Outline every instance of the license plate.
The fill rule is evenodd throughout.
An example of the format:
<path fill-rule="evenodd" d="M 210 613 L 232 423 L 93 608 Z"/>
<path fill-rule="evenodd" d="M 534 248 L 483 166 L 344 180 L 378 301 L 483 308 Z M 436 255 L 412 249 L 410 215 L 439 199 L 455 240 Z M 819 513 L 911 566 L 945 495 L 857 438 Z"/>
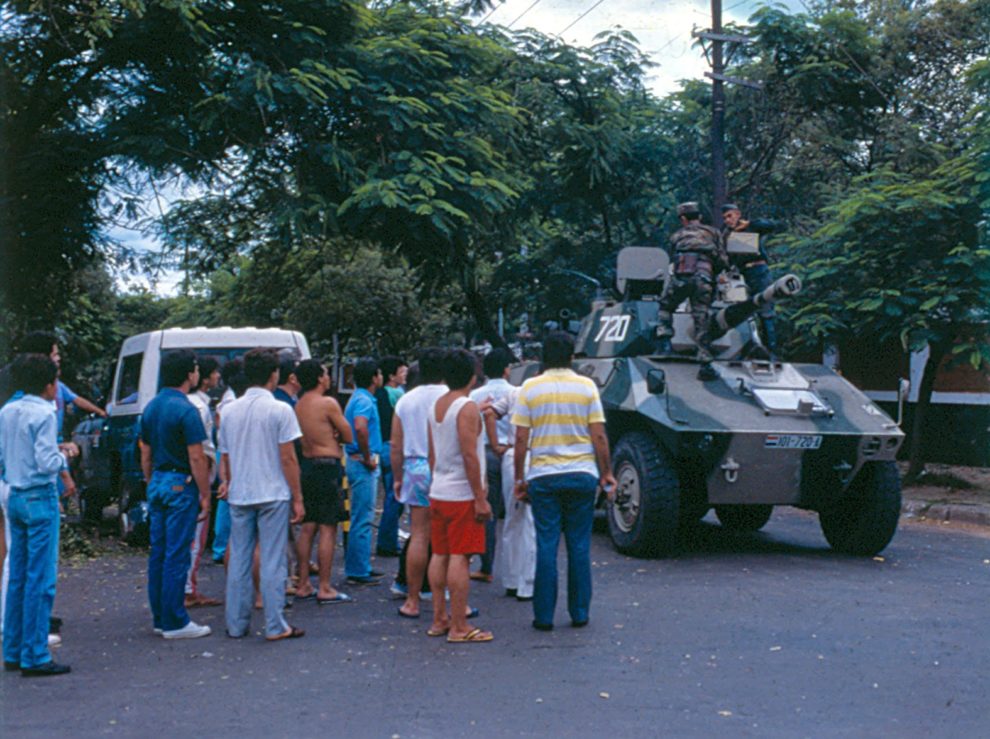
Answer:
<path fill-rule="evenodd" d="M 798 435 L 791 434 L 787 435 L 768 435 L 765 439 L 765 448 L 784 449 L 816 449 L 820 448 L 822 441 L 822 435 Z"/>

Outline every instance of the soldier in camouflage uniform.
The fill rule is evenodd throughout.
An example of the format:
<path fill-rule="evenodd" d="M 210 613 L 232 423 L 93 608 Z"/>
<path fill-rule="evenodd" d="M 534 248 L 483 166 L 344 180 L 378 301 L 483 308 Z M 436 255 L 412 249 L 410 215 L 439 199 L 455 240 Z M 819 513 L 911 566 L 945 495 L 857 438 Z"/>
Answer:
<path fill-rule="evenodd" d="M 657 330 L 661 353 L 671 353 L 672 313 L 685 298 L 690 300 L 699 360 L 703 363 L 698 378 L 705 380 L 717 377 L 710 363 L 713 359 L 709 336 L 709 316 L 717 273 L 728 267 L 728 260 L 721 236 L 717 230 L 701 223 L 698 202 L 688 202 L 678 205 L 677 210 L 682 226 L 670 238 L 674 272 L 667 284 L 660 302 L 659 323 Z"/>

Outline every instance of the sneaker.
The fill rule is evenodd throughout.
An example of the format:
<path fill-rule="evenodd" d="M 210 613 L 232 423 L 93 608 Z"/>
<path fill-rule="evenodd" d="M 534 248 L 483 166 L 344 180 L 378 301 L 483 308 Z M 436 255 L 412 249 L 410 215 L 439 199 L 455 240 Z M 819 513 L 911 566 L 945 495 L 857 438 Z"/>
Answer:
<path fill-rule="evenodd" d="M 710 362 L 704 362 L 700 368 L 697 376 L 699 380 L 706 382 L 716 380 L 720 377 L 715 369 Z"/>
<path fill-rule="evenodd" d="M 156 627 L 152 629 L 155 634 L 160 636 L 164 634 L 163 629 Z"/>
<path fill-rule="evenodd" d="M 191 621 L 180 629 L 164 631 L 162 636 L 166 639 L 188 639 L 204 637 L 211 634 L 211 628 L 205 625 L 201 625 Z"/>
<path fill-rule="evenodd" d="M 408 596 L 408 588 L 404 585 L 402 585 L 396 582 L 393 582 L 390 587 L 390 593 L 397 598 L 404 598 Z"/>
<path fill-rule="evenodd" d="M 48 647 L 56 647 L 62 645 L 62 639 L 60 635 L 52 633 L 48 634 Z"/>
<path fill-rule="evenodd" d="M 428 591 L 421 591 L 420 595 L 420 599 L 424 601 L 432 601 L 432 592 Z"/>

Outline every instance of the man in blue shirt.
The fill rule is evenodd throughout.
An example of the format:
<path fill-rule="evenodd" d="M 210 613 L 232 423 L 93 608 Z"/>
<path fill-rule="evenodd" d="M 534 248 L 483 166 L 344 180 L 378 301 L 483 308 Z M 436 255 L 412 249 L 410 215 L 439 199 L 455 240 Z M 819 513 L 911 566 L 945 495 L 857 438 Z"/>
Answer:
<path fill-rule="evenodd" d="M 199 373 L 195 355 L 188 349 L 164 354 L 161 365 L 162 389 L 146 408 L 141 416 L 141 465 L 147 485 L 147 497 L 150 511 L 150 550 L 148 570 L 148 591 L 155 632 L 167 639 L 195 638 L 210 635 L 211 629 L 190 620 L 184 605 L 185 582 L 190 565 L 190 548 L 197 521 L 208 519 L 210 508 L 209 468 L 203 447 L 206 434 L 199 412 L 187 398 L 189 389 L 198 385 Z"/>
<path fill-rule="evenodd" d="M 5 671 L 20 670 L 25 677 L 66 674 L 71 668 L 53 662 L 48 647 L 49 621 L 54 594 L 50 570 L 55 558 L 59 517 L 56 478 L 65 465 L 65 459 L 58 446 L 53 401 L 57 392 L 57 365 L 47 356 L 40 354 L 22 354 L 16 358 L 11 370 L 14 386 L 25 391 L 23 396 L 10 402 L 0 410 L 0 469 L 10 488 L 7 512 L 11 538 L 9 586 L 5 605 L 3 653 Z"/>
<path fill-rule="evenodd" d="M 383 446 L 378 408 L 374 393 L 382 386 L 382 375 L 377 362 L 372 359 L 361 359 L 354 368 L 354 379 L 357 388 L 346 407 L 345 417 L 351 427 L 354 442 L 345 445 L 346 470 L 350 491 L 350 525 L 346 547 L 345 570 L 348 582 L 355 584 L 377 584 L 384 573 L 371 570 L 372 522 L 380 472 L 379 461 Z"/>

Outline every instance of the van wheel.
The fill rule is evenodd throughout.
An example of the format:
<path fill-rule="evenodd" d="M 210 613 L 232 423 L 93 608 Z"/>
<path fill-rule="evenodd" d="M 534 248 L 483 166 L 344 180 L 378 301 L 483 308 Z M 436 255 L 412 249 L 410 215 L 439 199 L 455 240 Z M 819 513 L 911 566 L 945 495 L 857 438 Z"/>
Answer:
<path fill-rule="evenodd" d="M 730 531 L 743 532 L 755 532 L 762 528 L 770 519 L 773 511 L 773 505 L 720 505 L 715 507 L 716 514 L 722 527 Z"/>
<path fill-rule="evenodd" d="M 901 510 L 901 487 L 899 474 L 894 462 L 867 462 L 855 477 L 842 499 L 819 512 L 820 523 L 825 537 L 834 550 L 851 555 L 872 556 L 885 549 L 895 534 Z"/>
<path fill-rule="evenodd" d="M 677 550 L 680 494 L 678 476 L 666 453 L 654 437 L 643 432 L 632 432 L 620 438 L 613 456 L 613 470 L 618 484 L 614 500 L 608 504 L 608 520 L 610 536 L 618 552 L 637 557 L 668 556 Z"/>

